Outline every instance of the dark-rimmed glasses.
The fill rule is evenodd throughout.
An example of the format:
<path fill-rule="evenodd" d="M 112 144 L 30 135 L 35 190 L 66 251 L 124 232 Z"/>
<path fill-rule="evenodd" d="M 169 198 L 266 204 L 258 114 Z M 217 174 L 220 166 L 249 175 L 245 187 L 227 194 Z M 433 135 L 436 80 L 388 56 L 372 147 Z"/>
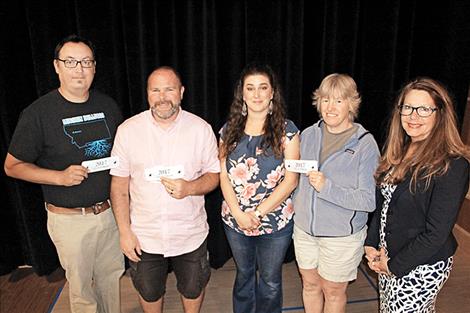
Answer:
<path fill-rule="evenodd" d="M 399 111 L 401 116 L 408 116 L 412 115 L 413 111 L 416 111 L 417 115 L 421 117 L 428 117 L 432 115 L 432 113 L 438 110 L 438 108 L 433 108 L 425 106 L 421 106 L 415 107 L 405 104 L 398 106 Z"/>
<path fill-rule="evenodd" d="M 66 68 L 76 68 L 79 63 L 81 64 L 82 68 L 90 68 L 94 66 L 95 64 L 95 60 L 87 59 L 80 60 L 70 59 L 65 59 L 65 60 L 58 58 L 55 59 L 62 62 L 63 62 Z"/>

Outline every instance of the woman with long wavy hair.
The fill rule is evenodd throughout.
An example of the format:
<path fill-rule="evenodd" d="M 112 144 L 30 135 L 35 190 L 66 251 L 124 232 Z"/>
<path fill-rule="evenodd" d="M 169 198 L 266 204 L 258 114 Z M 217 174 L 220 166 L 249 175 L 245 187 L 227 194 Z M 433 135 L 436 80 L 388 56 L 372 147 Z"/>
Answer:
<path fill-rule="evenodd" d="M 299 132 L 294 123 L 285 117 L 284 105 L 277 77 L 269 66 L 259 65 L 249 65 L 242 72 L 236 86 L 228 120 L 221 131 L 220 149 L 221 171 L 221 188 L 223 193 L 222 216 L 225 232 L 231 248 L 237 270 L 233 293 L 233 312 L 238 313 L 280 313 L 282 308 L 282 264 L 287 250 L 291 242 L 293 209 L 290 195 L 297 185 L 298 178 L 296 173 L 286 172 L 283 159 L 299 159 Z M 260 275 L 257 279 L 257 269 Z"/>
<path fill-rule="evenodd" d="M 434 312 L 437 295 L 449 276 L 457 243 L 452 233 L 459 209 L 468 190 L 470 149 L 463 144 L 458 132 L 456 118 L 451 97 L 442 84 L 430 78 L 422 77 L 410 82 L 403 87 L 397 98 L 391 119 L 384 152 L 375 175 L 378 188 L 377 209 L 372 219 L 365 245 L 366 256 L 370 268 L 379 274 L 380 300 L 380 312 Z"/>

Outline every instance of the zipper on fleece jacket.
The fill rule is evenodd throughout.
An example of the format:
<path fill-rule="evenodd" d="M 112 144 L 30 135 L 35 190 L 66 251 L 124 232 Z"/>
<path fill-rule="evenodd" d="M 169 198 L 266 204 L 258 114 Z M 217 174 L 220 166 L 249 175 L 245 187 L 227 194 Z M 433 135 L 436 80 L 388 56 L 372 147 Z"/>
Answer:
<path fill-rule="evenodd" d="M 356 139 L 356 138 L 347 142 L 343 148 L 337 151 L 326 158 L 323 163 L 318 165 L 318 171 L 321 171 L 325 164 L 339 154 L 347 152 L 350 153 L 352 152 L 353 154 L 357 151 L 350 147 L 356 146 L 360 139 L 371 132 L 367 131 L 362 134 Z M 312 210 L 312 217 L 310 221 L 310 230 L 312 235 L 316 237 L 314 230 L 314 221 L 316 221 L 316 216 L 315 218 L 316 213 L 317 195 L 319 193 L 314 190 Z M 349 221 L 351 231 L 350 232 L 352 235 L 353 229 L 352 221 L 356 215 L 357 211 L 354 211 L 353 215 Z M 321 142 L 323 135 L 323 131 L 321 131 L 320 142 Z M 319 160 L 319 155 L 317 155 L 317 160 Z M 321 153 L 321 149 L 319 149 L 319 154 Z"/>

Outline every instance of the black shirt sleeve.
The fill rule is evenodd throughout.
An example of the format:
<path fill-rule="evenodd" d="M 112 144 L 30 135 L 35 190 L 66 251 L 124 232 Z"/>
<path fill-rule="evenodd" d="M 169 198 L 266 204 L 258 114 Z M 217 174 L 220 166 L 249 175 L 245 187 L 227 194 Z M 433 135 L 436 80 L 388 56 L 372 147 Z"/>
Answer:
<path fill-rule="evenodd" d="M 8 152 L 16 158 L 22 161 L 30 163 L 34 163 L 40 155 L 43 145 L 43 133 L 40 119 L 34 107 L 29 107 L 22 111 L 17 125 L 11 140 Z"/>

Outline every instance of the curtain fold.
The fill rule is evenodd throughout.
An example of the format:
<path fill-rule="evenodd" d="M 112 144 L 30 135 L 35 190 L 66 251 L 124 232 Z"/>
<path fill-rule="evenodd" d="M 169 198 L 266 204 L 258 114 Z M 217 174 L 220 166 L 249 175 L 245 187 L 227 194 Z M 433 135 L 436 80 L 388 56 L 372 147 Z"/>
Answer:
<path fill-rule="evenodd" d="M 97 70 L 93 87 L 108 94 L 117 100 L 125 116 L 129 117 L 147 109 L 146 90 L 146 77 L 158 65 L 173 65 L 181 74 L 186 89 L 182 107 L 206 119 L 217 133 L 226 120 L 236 79 L 244 65 L 253 61 L 267 62 L 279 73 L 289 116 L 301 130 L 318 120 L 317 112 L 311 105 L 311 93 L 326 75 L 333 72 L 348 73 L 355 78 L 363 99 L 358 119 L 382 145 L 388 115 L 392 105 L 391 100 L 401 85 L 410 78 L 420 75 L 428 75 L 445 83 L 455 96 L 459 120 L 462 121 L 470 78 L 470 2 L 463 0 L 451 0 L 434 4 L 421 0 L 380 2 L 366 1 L 244 0 L 132 1 L 120 0 L 95 1 L 83 0 L 42 2 L 22 0 L 18 1 L 2 1 L 0 8 L 1 37 L 0 58 L 0 140 L 1 156 L 5 157 L 11 136 L 21 111 L 37 98 L 58 86 L 58 80 L 52 65 L 53 49 L 59 40 L 74 32 L 92 40 L 96 46 Z M 51 273 L 58 265 L 57 257 L 46 231 L 46 218 L 39 187 L 7 178 L 1 173 L 2 205 L 0 212 L 0 274 L 26 263 L 32 265 L 38 274 Z M 221 267 L 230 255 L 219 216 L 221 196 L 219 189 L 206 197 L 210 228 L 209 245 L 212 267 Z"/>

